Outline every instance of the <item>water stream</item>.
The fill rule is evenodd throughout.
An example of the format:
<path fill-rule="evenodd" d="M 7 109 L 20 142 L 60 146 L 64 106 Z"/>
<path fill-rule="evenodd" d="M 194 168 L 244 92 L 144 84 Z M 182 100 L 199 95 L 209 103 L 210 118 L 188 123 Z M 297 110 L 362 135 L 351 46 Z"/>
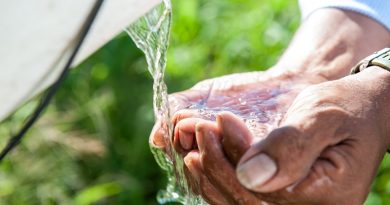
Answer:
<path fill-rule="evenodd" d="M 148 69 L 154 80 L 153 87 L 154 94 L 153 97 L 154 112 L 156 122 L 160 122 L 165 138 L 166 144 L 171 145 L 171 138 L 173 131 L 173 126 L 170 120 L 171 115 L 168 97 L 167 87 L 164 81 L 164 75 L 166 64 L 166 57 L 169 41 L 172 13 L 172 9 L 170 0 L 163 0 L 163 3 L 155 8 L 140 19 L 128 27 L 126 31 L 136 44 L 138 48 L 142 50 L 145 54 L 148 66 Z M 187 184 L 182 167 L 183 167 L 183 161 L 175 151 L 172 146 L 168 146 L 164 152 L 160 149 L 155 148 L 151 146 L 152 151 L 158 164 L 166 171 L 168 178 L 168 184 L 166 190 L 161 190 L 158 194 L 157 199 L 160 204 L 171 202 L 177 202 L 188 205 L 196 205 L 207 204 L 199 197 L 192 195 Z"/>
<path fill-rule="evenodd" d="M 164 150 L 151 146 L 151 149 L 160 167 L 166 171 L 168 178 L 168 184 L 166 189 L 159 192 L 157 199 L 160 204 L 171 202 L 178 202 L 187 205 L 199 205 L 208 204 L 199 196 L 194 196 L 189 189 L 183 170 L 183 160 L 173 148 L 171 139 L 173 132 L 173 126 L 171 122 L 171 114 L 168 98 L 167 86 L 164 81 L 164 75 L 166 63 L 166 57 L 169 41 L 172 13 L 171 3 L 170 0 L 163 0 L 163 3 L 151 11 L 142 18 L 127 28 L 126 30 L 136 44 L 145 54 L 148 65 L 148 69 L 154 80 L 153 86 L 154 94 L 153 101 L 155 118 L 157 123 L 160 123 L 164 136 L 165 144 L 170 145 Z M 244 121 L 254 137 L 258 140 L 260 140 L 279 123 L 288 106 L 282 106 L 277 102 L 287 105 L 287 101 L 280 97 L 289 92 L 291 85 L 280 86 L 277 82 L 259 83 L 249 84 L 251 78 L 257 79 L 257 74 L 247 73 L 243 78 L 242 74 L 230 76 L 230 78 L 222 78 L 218 80 L 214 80 L 209 89 L 207 99 L 196 102 L 186 108 L 197 110 L 200 116 L 205 119 L 215 120 L 216 114 L 222 111 L 229 111 L 241 117 Z M 233 82 L 238 79 L 244 80 L 247 89 L 242 90 L 237 87 L 231 90 L 217 89 L 216 84 L 225 88 L 228 82 Z"/>

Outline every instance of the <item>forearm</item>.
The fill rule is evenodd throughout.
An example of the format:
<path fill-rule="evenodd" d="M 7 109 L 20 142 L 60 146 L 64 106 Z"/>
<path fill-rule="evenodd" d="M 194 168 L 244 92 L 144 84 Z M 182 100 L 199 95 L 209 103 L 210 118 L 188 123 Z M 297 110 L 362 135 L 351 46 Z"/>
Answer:
<path fill-rule="evenodd" d="M 326 80 L 335 80 L 348 74 L 351 67 L 364 57 L 374 52 L 390 45 L 390 32 L 377 22 L 363 15 L 353 12 L 336 9 L 320 9 L 307 18 L 302 24 L 298 30 L 289 46 L 278 62 L 276 68 L 290 71 L 294 73 L 302 73 L 319 76 Z"/>

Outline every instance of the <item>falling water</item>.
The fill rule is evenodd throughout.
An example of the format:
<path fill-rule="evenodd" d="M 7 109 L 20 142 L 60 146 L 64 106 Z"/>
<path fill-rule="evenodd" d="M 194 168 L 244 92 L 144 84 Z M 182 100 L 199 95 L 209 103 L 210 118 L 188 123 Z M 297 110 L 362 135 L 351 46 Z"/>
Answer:
<path fill-rule="evenodd" d="M 186 205 L 208 205 L 201 197 L 192 195 L 183 172 L 183 160 L 173 148 L 171 139 L 173 131 L 173 126 L 171 122 L 171 115 L 166 84 L 164 81 L 164 75 L 166 63 L 166 55 L 168 47 L 172 14 L 171 4 L 170 0 L 163 0 L 163 3 L 151 11 L 142 18 L 130 26 L 126 30 L 139 48 L 144 52 L 147 60 L 149 71 L 154 80 L 153 86 L 154 94 L 154 111 L 156 122 L 159 122 L 163 132 L 165 144 L 169 145 L 163 150 L 151 146 L 151 149 L 160 167 L 165 170 L 168 176 L 168 184 L 166 190 L 160 191 L 157 197 L 159 203 L 162 204 L 170 202 L 179 202 Z M 200 116 L 205 119 L 214 120 L 217 114 L 222 111 L 229 111 L 241 117 L 244 121 L 254 137 L 259 141 L 271 130 L 278 124 L 286 110 L 286 106 L 277 107 L 277 98 L 289 92 L 289 86 L 284 86 L 285 88 L 273 85 L 272 84 L 256 85 L 256 89 L 250 89 L 243 92 L 239 90 L 236 92 L 220 93 L 215 91 L 211 93 L 211 88 L 207 100 L 193 103 L 186 109 L 194 109 L 198 111 Z M 223 80 L 224 83 L 230 80 Z"/>
<path fill-rule="evenodd" d="M 156 122 L 160 122 L 165 138 L 166 144 L 171 145 L 166 148 L 165 153 L 160 149 L 151 146 L 152 151 L 160 167 L 166 171 L 168 176 L 168 184 L 166 190 L 161 190 L 157 197 L 159 203 L 162 204 L 170 202 L 179 202 L 188 205 L 192 205 L 207 204 L 199 197 L 192 195 L 187 184 L 182 167 L 183 167 L 183 161 L 174 150 L 170 140 L 173 132 L 173 126 L 170 120 L 171 113 L 170 113 L 167 89 L 164 79 L 164 75 L 166 64 L 166 57 L 169 41 L 172 13 L 171 3 L 170 0 L 163 0 L 162 4 L 158 6 L 136 22 L 127 28 L 126 31 L 136 44 L 138 48 L 142 50 L 145 54 L 148 66 L 148 69 L 154 80 L 153 87 L 154 95 L 153 99 L 154 111 Z"/>

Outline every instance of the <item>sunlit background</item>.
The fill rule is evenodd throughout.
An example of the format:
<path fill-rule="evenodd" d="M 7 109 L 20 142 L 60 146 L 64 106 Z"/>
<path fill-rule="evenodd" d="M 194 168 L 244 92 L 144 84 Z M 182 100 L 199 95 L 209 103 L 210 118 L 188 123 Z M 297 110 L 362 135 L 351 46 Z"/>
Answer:
<path fill-rule="evenodd" d="M 166 181 L 164 174 L 156 164 L 149 149 L 148 138 L 153 125 L 152 98 L 152 84 L 143 55 L 124 32 L 71 72 L 49 109 L 25 139 L 0 166 L 0 204 L 21 205 L 41 204 L 46 205 L 133 204 L 137 205 L 150 204 L 157 204 L 155 197 L 158 190 L 164 188 Z M 198 81 L 204 79 L 234 72 L 266 69 L 274 64 L 290 40 L 300 21 L 300 16 L 296 1 L 274 0 L 173 0 L 173 25 L 166 77 L 169 91 L 173 92 L 186 89 Z M 390 156 L 383 163 L 367 205 L 390 204 Z M 22 121 L 32 110 L 35 104 L 32 102 L 27 104 L 0 126 L 0 144 L 4 145 L 9 136 L 19 128 Z"/>

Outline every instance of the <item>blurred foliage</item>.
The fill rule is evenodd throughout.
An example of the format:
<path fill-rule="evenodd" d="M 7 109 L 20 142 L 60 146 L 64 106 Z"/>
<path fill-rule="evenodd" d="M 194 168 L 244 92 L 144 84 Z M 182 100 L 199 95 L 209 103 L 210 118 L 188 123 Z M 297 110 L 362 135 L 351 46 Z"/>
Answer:
<path fill-rule="evenodd" d="M 19 147 L 0 165 L 0 204 L 21 205 L 30 205 L 41 204 L 45 205 L 134 204 L 156 204 L 155 196 L 158 190 L 164 187 L 166 179 L 151 155 L 148 144 L 148 136 L 153 124 L 152 99 L 152 81 L 147 71 L 143 54 L 134 46 L 129 37 L 122 33 L 75 69 L 71 73 L 49 109 Z M 174 9 L 173 26 L 166 78 L 169 90 L 173 92 L 188 88 L 199 80 L 229 73 L 265 69 L 273 65 L 290 40 L 299 23 L 300 19 L 296 1 L 275 0 L 271 1 L 245 0 L 172 0 Z M 366 204 L 371 205 L 390 204 L 390 157 L 387 157 L 383 162 L 372 191 Z M 0 144 L 4 145 L 9 135 L 15 131 L 34 106 L 34 101 L 27 104 L 0 126 Z"/>

